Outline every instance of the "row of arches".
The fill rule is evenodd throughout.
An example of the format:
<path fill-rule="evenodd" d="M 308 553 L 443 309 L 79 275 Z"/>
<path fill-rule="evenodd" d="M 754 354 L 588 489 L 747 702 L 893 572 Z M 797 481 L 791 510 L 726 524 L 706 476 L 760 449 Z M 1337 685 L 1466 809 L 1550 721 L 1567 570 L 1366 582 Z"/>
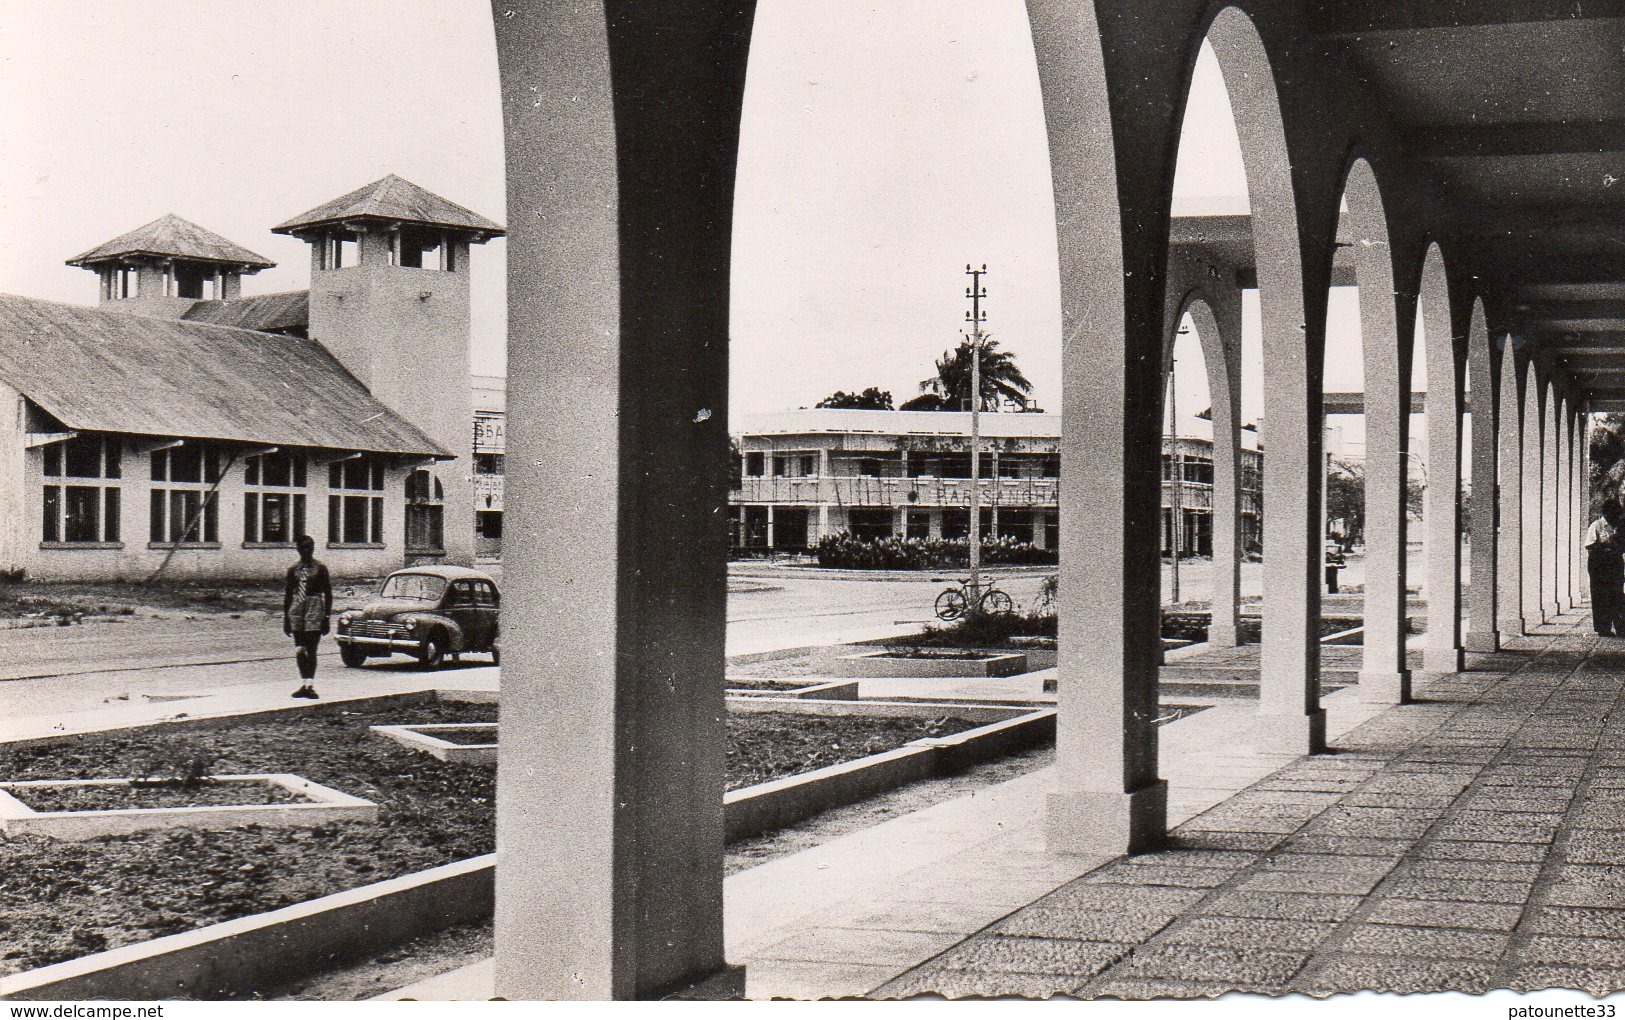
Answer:
<path fill-rule="evenodd" d="M 1582 497 L 1580 402 L 1491 321 L 1498 307 L 1428 226 L 1432 184 L 1409 170 L 1393 131 L 1355 72 L 1326 64 L 1295 2 L 1174 0 L 1146 18 L 1138 0 L 1028 0 L 1053 171 L 1062 312 L 1062 614 L 1057 786 L 1047 808 L 1052 850 L 1120 853 L 1157 845 L 1166 830 L 1167 786 L 1158 775 L 1157 687 L 1161 382 L 1182 313 L 1197 320 L 1216 416 L 1215 489 L 1235 494 L 1240 282 L 1221 268 L 1169 255 L 1172 181 L 1192 67 L 1205 38 L 1221 63 L 1242 145 L 1263 333 L 1265 621 L 1256 743 L 1298 755 L 1326 750 L 1319 681 L 1323 381 L 1328 297 L 1339 243 L 1348 244 L 1359 288 L 1369 438 L 1367 644 L 1361 683 L 1375 699 L 1407 698 L 1404 480 L 1415 326 L 1423 320 L 1432 474 L 1425 523 L 1430 599 L 1427 668 L 1459 670 L 1463 648 L 1486 651 L 1578 598 L 1569 515 Z M 708 0 L 685 4 L 680 18 L 661 4 L 506 4 L 495 7 L 509 181 L 510 424 L 508 617 L 527 622 L 507 635 L 503 728 L 539 739 L 503 742 L 498 791 L 497 993 L 510 997 L 650 995 L 724 969 L 721 784 L 726 536 L 713 522 L 726 501 L 727 342 L 732 189 L 752 4 Z M 1473 514 L 1468 633 L 1461 631 L 1459 487 L 1463 398 L 1470 390 Z M 1235 625 L 1234 531 L 1214 537 L 1226 550 L 1214 606 Z"/>

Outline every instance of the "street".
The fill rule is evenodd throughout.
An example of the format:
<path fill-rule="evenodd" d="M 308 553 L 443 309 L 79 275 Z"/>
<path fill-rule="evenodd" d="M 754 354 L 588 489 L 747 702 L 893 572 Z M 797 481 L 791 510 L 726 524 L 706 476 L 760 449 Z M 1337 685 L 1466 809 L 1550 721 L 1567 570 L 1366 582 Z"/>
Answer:
<path fill-rule="evenodd" d="M 178 696 L 249 684 L 296 685 L 292 649 L 274 614 L 245 613 L 239 618 L 199 615 L 194 618 L 133 618 L 60 627 L 0 630 L 0 713 L 7 719 L 93 709 L 109 701 Z M 730 571 L 728 651 L 733 654 L 905 632 L 932 619 L 932 601 L 947 585 L 930 578 L 960 576 L 952 572 L 880 579 L 802 568 L 737 563 Z M 1021 609 L 1036 598 L 1046 570 L 994 574 Z M 331 675 L 341 671 L 335 642 L 323 641 L 320 674 Z M 367 665 L 366 669 L 398 671 L 414 668 L 410 658 L 401 656 Z M 486 666 L 489 658 L 475 654 L 468 664 Z"/>

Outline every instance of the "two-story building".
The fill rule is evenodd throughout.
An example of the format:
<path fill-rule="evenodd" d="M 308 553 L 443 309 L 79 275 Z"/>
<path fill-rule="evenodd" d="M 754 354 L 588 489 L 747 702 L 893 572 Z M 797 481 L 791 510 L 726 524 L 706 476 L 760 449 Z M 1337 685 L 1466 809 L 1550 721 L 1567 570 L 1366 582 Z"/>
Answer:
<path fill-rule="evenodd" d="M 811 409 L 748 417 L 737 439 L 741 459 L 739 487 L 731 496 L 732 542 L 737 552 L 799 551 L 815 546 L 823 536 L 845 531 L 859 537 L 964 538 L 969 534 L 972 493 L 969 413 Z M 979 471 L 981 533 L 1025 541 L 1046 549 L 1059 548 L 1058 488 L 1061 466 L 1059 416 L 1036 413 L 984 413 L 979 420 L 983 446 Z M 1212 436 L 1191 435 L 1164 441 L 1164 531 L 1166 548 L 1171 550 L 1176 511 L 1186 533 L 1181 548 L 1188 555 L 1211 554 Z M 1243 546 L 1257 546 L 1262 461 L 1253 430 L 1243 432 L 1241 521 Z M 1176 463 L 1184 478 L 1175 486 Z"/>
<path fill-rule="evenodd" d="M 274 227 L 311 243 L 310 290 L 243 298 L 240 280 L 273 264 L 236 243 L 171 214 L 68 260 L 98 276 L 101 302 L 96 308 L 0 295 L 0 486 L 0 573 L 57 580 L 273 576 L 287 567 L 295 538 L 308 532 L 336 574 L 379 574 L 416 560 L 472 561 L 476 503 L 469 435 L 469 248 L 503 232 L 495 223 L 392 175 Z"/>

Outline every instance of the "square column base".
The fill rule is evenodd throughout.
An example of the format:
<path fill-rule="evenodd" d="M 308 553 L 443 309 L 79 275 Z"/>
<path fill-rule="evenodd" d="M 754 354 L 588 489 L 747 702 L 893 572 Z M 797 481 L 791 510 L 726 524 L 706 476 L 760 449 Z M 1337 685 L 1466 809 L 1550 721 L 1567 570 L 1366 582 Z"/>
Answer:
<path fill-rule="evenodd" d="M 1298 756 L 1323 753 L 1327 750 L 1326 735 L 1326 713 L 1322 708 L 1309 713 L 1259 713 L 1256 721 L 1254 748 L 1261 753 L 1280 754 Z"/>
<path fill-rule="evenodd" d="M 1412 677 L 1409 670 L 1397 671 L 1360 671 L 1358 689 L 1360 699 L 1367 703 L 1395 705 L 1406 704 L 1411 701 L 1411 685 Z"/>
<path fill-rule="evenodd" d="M 1239 646 L 1239 629 L 1234 623 L 1218 623 L 1209 625 L 1207 642 L 1210 648 L 1234 648 Z"/>
<path fill-rule="evenodd" d="M 1427 674 L 1436 676 L 1462 672 L 1465 667 L 1464 654 L 1461 648 L 1430 648 L 1424 648 L 1424 670 Z"/>
<path fill-rule="evenodd" d="M 1521 637 L 1526 635 L 1528 630 L 1526 618 L 1521 617 L 1504 619 L 1498 622 L 1497 629 L 1503 640 L 1510 637 Z"/>
<path fill-rule="evenodd" d="M 1048 852 L 1062 854 L 1103 854 L 1116 855 L 1139 853 L 1157 849 L 1165 844 L 1167 832 L 1167 782 L 1160 779 L 1131 793 L 1111 792 L 1052 793 L 1047 800 L 1046 845 Z"/>
<path fill-rule="evenodd" d="M 1500 651 L 1500 634 L 1496 631 L 1469 631 L 1464 637 L 1464 646 L 1466 651 L 1477 653 L 1494 653 Z"/>

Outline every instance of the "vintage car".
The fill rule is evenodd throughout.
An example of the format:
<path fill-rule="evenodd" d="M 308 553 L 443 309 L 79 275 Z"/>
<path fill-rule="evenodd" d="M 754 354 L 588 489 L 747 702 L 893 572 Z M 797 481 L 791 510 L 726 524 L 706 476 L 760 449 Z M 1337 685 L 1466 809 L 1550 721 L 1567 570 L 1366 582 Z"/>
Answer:
<path fill-rule="evenodd" d="M 494 664 L 500 660 L 498 620 L 500 596 L 493 578 L 482 572 L 462 567 L 431 565 L 400 570 L 386 577 L 376 597 L 359 610 L 353 609 L 337 615 L 336 636 L 344 666 L 358 668 L 370 657 L 385 657 L 400 651 L 415 656 L 424 669 L 439 668 L 447 655 L 457 656 L 465 652 L 490 653 Z"/>

